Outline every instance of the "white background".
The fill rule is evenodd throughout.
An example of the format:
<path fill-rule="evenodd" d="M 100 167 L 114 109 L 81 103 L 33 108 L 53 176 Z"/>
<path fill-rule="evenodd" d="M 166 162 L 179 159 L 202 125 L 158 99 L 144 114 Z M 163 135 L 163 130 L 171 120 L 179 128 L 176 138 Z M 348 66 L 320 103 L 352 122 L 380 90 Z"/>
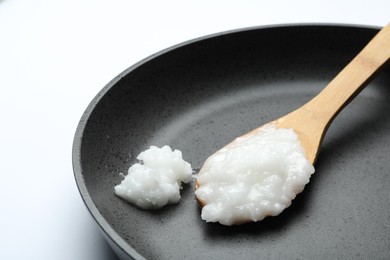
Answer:
<path fill-rule="evenodd" d="M 138 61 L 169 46 L 204 35 L 237 28 L 264 25 L 292 23 L 341 23 L 385 26 L 390 20 L 390 0 L 360 0 L 348 1 L 338 0 L 316 1 L 311 0 L 279 1 L 230 0 L 157 1 L 107 0 L 103 1 L 41 0 L 0 0 L 0 190 L 0 259 L 115 259 L 115 255 L 98 231 L 77 190 L 72 171 L 71 152 L 74 133 L 79 120 L 87 105 L 104 85 L 123 70 Z"/>

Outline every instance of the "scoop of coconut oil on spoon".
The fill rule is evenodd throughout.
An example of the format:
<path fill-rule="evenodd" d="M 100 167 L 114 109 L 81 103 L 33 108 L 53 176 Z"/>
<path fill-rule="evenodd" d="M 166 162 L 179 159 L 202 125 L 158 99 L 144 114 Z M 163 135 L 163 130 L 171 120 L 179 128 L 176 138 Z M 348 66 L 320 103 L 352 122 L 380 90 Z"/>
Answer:
<path fill-rule="evenodd" d="M 314 171 L 314 165 L 324 136 L 330 124 L 337 115 L 370 81 L 379 70 L 390 58 L 390 24 L 381 30 L 349 64 L 314 98 L 296 110 L 237 138 L 215 153 L 208 158 L 196 176 L 196 196 L 202 209 L 201 217 L 208 222 L 218 222 L 224 225 L 235 225 L 259 221 L 266 217 L 279 215 L 285 208 L 289 207 L 298 193 L 302 192 Z"/>

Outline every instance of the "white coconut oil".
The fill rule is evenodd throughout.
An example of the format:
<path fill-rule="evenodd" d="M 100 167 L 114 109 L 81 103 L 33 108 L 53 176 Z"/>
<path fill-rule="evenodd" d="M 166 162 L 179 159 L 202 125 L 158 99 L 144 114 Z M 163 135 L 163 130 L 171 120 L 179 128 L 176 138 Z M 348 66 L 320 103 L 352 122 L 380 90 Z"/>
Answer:
<path fill-rule="evenodd" d="M 232 225 L 259 221 L 268 216 L 275 216 L 291 205 L 292 201 L 304 188 L 309 181 L 311 174 L 314 173 L 314 168 L 306 158 L 304 151 L 295 132 L 291 129 L 278 128 L 272 124 L 268 124 L 259 130 L 242 137 L 238 138 L 208 158 L 196 178 L 199 186 L 195 193 L 203 205 L 201 217 L 208 222 L 218 222 L 224 225 Z"/>
<path fill-rule="evenodd" d="M 191 165 L 182 159 L 182 152 L 178 150 L 172 150 L 168 145 L 161 148 L 152 145 L 150 148 L 140 153 L 136 158 L 142 162 L 133 165 L 129 168 L 128 173 L 119 185 L 115 186 L 115 194 L 142 209 L 155 209 L 160 208 L 167 204 L 178 203 L 181 197 L 180 192 L 183 183 L 187 183 L 192 181 L 192 172 Z"/>

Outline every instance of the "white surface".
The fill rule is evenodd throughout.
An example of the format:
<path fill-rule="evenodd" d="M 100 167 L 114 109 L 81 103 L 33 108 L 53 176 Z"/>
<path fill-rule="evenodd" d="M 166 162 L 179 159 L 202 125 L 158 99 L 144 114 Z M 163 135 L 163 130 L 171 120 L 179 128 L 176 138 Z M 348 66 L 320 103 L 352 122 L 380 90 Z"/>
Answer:
<path fill-rule="evenodd" d="M 0 135 L 0 210 L 0 259 L 109 259 L 115 257 L 96 228 L 80 197 L 74 181 L 71 160 L 71 151 L 74 132 L 82 113 L 90 101 L 105 84 L 120 72 L 141 59 L 169 46 L 200 36 L 221 31 L 251 26 L 303 22 L 313 22 L 363 24 L 383 26 L 390 21 L 390 4 L 389 0 L 321 1 L 256 1 L 252 0 L 232 1 L 208 1 L 204 0 L 182 1 L 138 1 L 124 0 L 120 1 L 22 0 L 0 0 L 0 116 L 1 120 Z"/>

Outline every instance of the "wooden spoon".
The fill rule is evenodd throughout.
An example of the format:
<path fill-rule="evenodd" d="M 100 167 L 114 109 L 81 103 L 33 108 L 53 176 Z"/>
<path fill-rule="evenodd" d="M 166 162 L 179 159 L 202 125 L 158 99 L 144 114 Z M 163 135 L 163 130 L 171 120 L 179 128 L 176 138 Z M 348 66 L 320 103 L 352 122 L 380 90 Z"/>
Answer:
<path fill-rule="evenodd" d="M 282 117 L 271 122 L 280 128 L 289 128 L 294 130 L 297 135 L 306 154 L 307 159 L 313 164 L 315 163 L 323 138 L 330 124 L 338 113 L 368 84 L 375 74 L 390 58 L 390 23 L 380 31 L 365 47 L 317 96 L 301 107 L 294 111 Z M 259 131 L 260 127 L 244 135 L 243 136 Z M 196 189 L 200 186 L 196 181 Z M 202 207 L 204 203 L 198 199 Z"/>

